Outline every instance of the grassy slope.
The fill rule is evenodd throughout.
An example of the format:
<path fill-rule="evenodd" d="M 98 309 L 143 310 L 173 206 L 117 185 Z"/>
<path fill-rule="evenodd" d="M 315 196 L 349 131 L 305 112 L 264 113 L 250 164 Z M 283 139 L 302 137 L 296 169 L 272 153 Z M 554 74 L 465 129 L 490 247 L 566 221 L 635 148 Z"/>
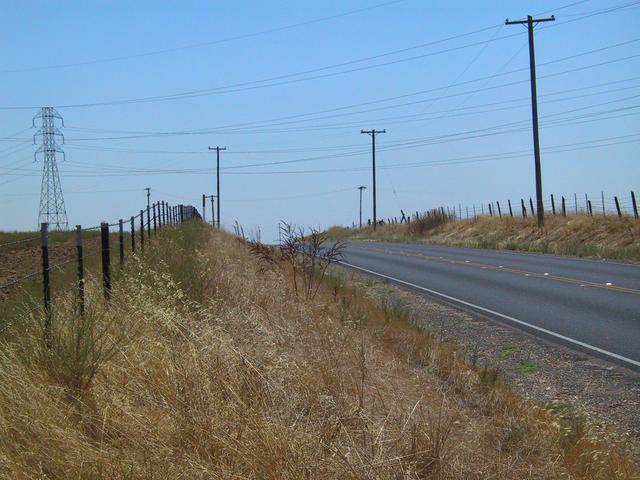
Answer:
<path fill-rule="evenodd" d="M 617 441 L 589 427 L 582 417 L 566 412 L 556 415 L 517 398 L 498 382 L 494 371 L 467 366 L 453 346 L 437 344 L 428 334 L 418 331 L 401 310 L 374 302 L 366 293 L 330 280 L 313 299 L 296 296 L 288 270 L 279 264 L 267 264 L 251 256 L 237 240 L 193 224 L 178 231 L 169 231 L 138 261 L 130 261 L 117 280 L 110 305 L 106 306 L 97 283 L 88 284 L 90 303 L 86 317 L 75 316 L 71 299 L 59 298 L 55 306 L 53 348 L 43 347 L 42 320 L 36 313 L 14 316 L 0 343 L 0 476 L 6 478 L 260 478 L 264 479 L 391 478 L 631 478 L 639 473 Z"/>
<path fill-rule="evenodd" d="M 334 227 L 328 231 L 332 238 L 347 239 L 371 239 L 385 241 L 402 241 L 480 248 L 492 248 L 600 258 L 640 261 L 640 222 L 627 217 L 620 218 L 612 216 L 604 217 L 583 215 L 563 217 L 548 215 L 543 230 L 538 229 L 534 218 L 485 217 L 457 222 L 451 222 L 419 234 L 405 224 L 385 225 L 374 231 L 370 227 L 362 230 Z"/>

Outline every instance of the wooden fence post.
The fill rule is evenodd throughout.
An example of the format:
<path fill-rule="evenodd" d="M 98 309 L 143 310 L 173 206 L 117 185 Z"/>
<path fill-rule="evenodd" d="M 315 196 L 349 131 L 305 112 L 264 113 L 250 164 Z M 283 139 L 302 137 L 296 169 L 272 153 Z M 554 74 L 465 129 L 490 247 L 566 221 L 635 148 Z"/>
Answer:
<path fill-rule="evenodd" d="M 124 263 L 124 239 L 123 220 L 119 219 L 119 252 L 120 265 L 121 267 Z"/>
<path fill-rule="evenodd" d="M 48 243 L 48 223 L 41 223 L 41 243 L 42 263 L 43 285 L 43 300 L 45 316 L 44 331 L 45 342 L 47 347 L 51 349 L 51 332 L 52 326 L 51 301 L 50 278 Z"/>
<path fill-rule="evenodd" d="M 131 227 L 131 242 L 132 254 L 135 254 L 135 247 L 136 249 L 135 240 L 135 217 L 131 215 L 130 221 Z"/>
<path fill-rule="evenodd" d="M 147 206 L 146 212 L 147 214 L 147 236 L 150 241 L 151 238 L 151 217 L 150 206 Z"/>
<path fill-rule="evenodd" d="M 84 265 L 83 252 L 82 229 L 81 225 L 76 225 L 76 239 L 77 261 L 77 271 L 78 281 L 77 285 L 78 289 L 78 303 L 79 311 L 80 315 L 84 315 L 85 305 L 84 278 Z"/>
<path fill-rule="evenodd" d="M 155 201 L 152 205 L 153 219 L 153 229 L 154 237 L 157 233 L 157 229 L 156 210 L 156 204 Z"/>
<path fill-rule="evenodd" d="M 145 227 L 144 222 L 144 214 L 143 210 L 140 210 L 140 245 L 142 253 L 144 250 L 144 231 Z"/>
<path fill-rule="evenodd" d="M 105 222 L 101 222 L 101 246 L 102 262 L 103 284 L 104 296 L 109 301 L 111 292 L 111 279 L 110 262 L 109 229 L 109 224 Z"/>

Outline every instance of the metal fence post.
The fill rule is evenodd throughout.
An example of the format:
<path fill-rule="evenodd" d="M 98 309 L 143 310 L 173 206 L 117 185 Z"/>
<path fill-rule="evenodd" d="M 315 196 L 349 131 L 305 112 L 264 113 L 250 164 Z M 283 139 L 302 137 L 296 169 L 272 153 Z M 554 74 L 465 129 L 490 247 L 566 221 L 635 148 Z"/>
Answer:
<path fill-rule="evenodd" d="M 562 216 L 565 217 L 566 217 L 566 207 L 565 198 L 566 197 L 562 196 Z"/>
<path fill-rule="evenodd" d="M 500 201 L 496 201 L 497 209 L 498 209 L 499 217 L 502 218 L 501 208 L 499 202 Z"/>
<path fill-rule="evenodd" d="M 521 198 L 522 214 L 523 218 L 526 218 L 527 214 L 525 205 L 524 201 L 525 200 Z"/>
<path fill-rule="evenodd" d="M 77 261 L 77 269 L 78 281 L 77 285 L 78 289 L 78 303 L 79 311 L 80 315 L 84 315 L 85 305 L 84 278 L 84 267 L 83 252 L 82 229 L 81 225 L 76 225 L 76 239 Z"/>
<path fill-rule="evenodd" d="M 634 213 L 634 215 L 636 220 L 639 218 L 638 209 L 636 201 L 635 193 L 632 191 L 631 192 L 631 196 Z"/>
<path fill-rule="evenodd" d="M 508 202 L 508 206 L 510 215 L 510 217 L 513 217 L 513 213 L 512 206 L 509 198 Z"/>
<path fill-rule="evenodd" d="M 110 298 L 111 288 L 110 254 L 109 239 L 109 224 L 105 222 L 101 222 L 101 243 L 102 263 L 103 283 L 104 295 L 107 300 Z"/>
<path fill-rule="evenodd" d="M 45 342 L 47 347 L 51 348 L 51 323 L 52 319 L 51 310 L 50 273 L 49 266 L 48 237 L 48 223 L 41 223 L 41 241 L 42 263 L 43 285 L 43 297 L 45 317 L 44 330 Z"/>
<path fill-rule="evenodd" d="M 555 204 L 554 195 L 552 194 L 550 195 L 551 199 L 552 211 L 553 215 L 556 215 L 556 211 Z"/>

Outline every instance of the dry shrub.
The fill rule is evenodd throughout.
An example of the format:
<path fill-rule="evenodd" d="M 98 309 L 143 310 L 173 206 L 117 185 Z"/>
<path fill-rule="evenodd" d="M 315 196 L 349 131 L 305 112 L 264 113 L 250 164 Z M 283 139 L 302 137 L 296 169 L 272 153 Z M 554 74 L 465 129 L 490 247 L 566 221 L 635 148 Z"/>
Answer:
<path fill-rule="evenodd" d="M 353 288 L 344 287 L 337 293 L 321 285 L 313 302 L 297 296 L 286 269 L 264 267 L 245 247 L 229 236 L 192 225 L 149 245 L 143 260 L 131 262 L 119 276 L 109 306 L 102 301 L 99 283 L 89 281 L 87 292 L 95 310 L 93 339 L 106 347 L 109 355 L 97 356 L 80 383 L 83 394 L 70 399 L 69 382 L 27 352 L 42 349 L 42 337 L 33 326 L 34 334 L 0 344 L 0 476 L 4 478 L 193 478 L 330 479 L 587 478 L 630 478 L 639 471 L 618 446 L 595 443 L 581 433 L 564 446 L 562 428 L 553 414 L 522 401 L 497 382 L 493 389 L 483 388 L 477 371 L 467 366 L 453 346 L 443 346 L 411 325 L 395 308 L 384 308 Z M 72 302 L 55 302 L 57 334 L 77 339 Z"/>
<path fill-rule="evenodd" d="M 424 235 L 446 224 L 454 219 L 454 216 L 444 211 L 441 207 L 440 209 L 432 209 L 417 215 L 416 217 L 413 217 L 407 225 L 407 232 L 412 235 Z"/>

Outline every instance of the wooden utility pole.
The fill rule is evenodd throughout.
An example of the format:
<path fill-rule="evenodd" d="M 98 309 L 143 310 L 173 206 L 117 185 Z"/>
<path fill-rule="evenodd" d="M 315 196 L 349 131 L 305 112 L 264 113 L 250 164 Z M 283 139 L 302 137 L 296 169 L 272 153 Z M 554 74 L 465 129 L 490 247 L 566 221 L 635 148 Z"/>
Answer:
<path fill-rule="evenodd" d="M 373 183 L 373 227 L 375 231 L 377 222 L 377 216 L 376 193 L 376 176 L 375 153 L 375 142 L 376 134 L 382 133 L 386 133 L 386 129 L 380 130 L 371 129 L 373 130 L 361 130 L 361 134 L 367 134 L 371 136 L 372 140 L 372 161 Z"/>
<path fill-rule="evenodd" d="M 507 19 L 504 24 L 508 25 L 519 24 L 527 26 L 528 33 L 530 64 L 531 92 L 532 117 L 535 166 L 536 195 L 537 197 L 537 215 L 538 227 L 542 227 L 544 223 L 544 209 L 542 193 L 541 167 L 540 156 L 539 136 L 537 103 L 536 75 L 535 70 L 534 29 L 536 24 L 543 22 L 555 21 L 555 17 L 535 19 L 529 15 L 526 20 L 510 21 Z"/>
<path fill-rule="evenodd" d="M 207 147 L 211 150 L 216 150 L 216 186 L 217 208 L 217 227 L 220 228 L 220 184 L 220 151 L 223 150 L 223 151 L 227 149 L 226 147 L 221 147 L 218 146 L 214 147 Z"/>
<path fill-rule="evenodd" d="M 360 199 L 359 204 L 359 228 L 362 229 L 362 193 L 365 188 L 366 190 L 366 186 L 360 186 L 358 187 L 360 196 L 359 194 Z"/>

